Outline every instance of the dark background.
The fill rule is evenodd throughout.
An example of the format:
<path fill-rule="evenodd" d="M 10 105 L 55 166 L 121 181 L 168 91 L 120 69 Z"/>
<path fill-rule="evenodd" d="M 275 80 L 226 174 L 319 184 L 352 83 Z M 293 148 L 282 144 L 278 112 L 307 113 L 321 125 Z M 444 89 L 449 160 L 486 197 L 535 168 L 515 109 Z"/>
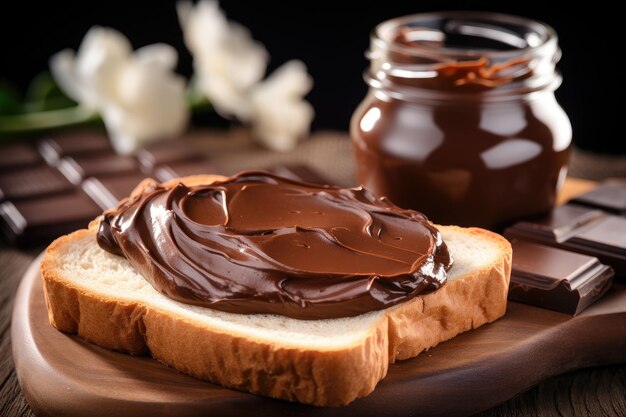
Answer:
<path fill-rule="evenodd" d="M 334 129 L 347 130 L 351 113 L 365 93 L 366 87 L 360 75 L 367 65 L 364 53 L 368 46 L 370 30 L 378 23 L 391 17 L 418 12 L 452 9 L 490 10 L 516 14 L 541 20 L 553 26 L 559 35 L 563 54 L 560 66 L 565 81 L 556 95 L 572 120 L 575 144 L 582 148 L 604 153 L 626 153 L 626 145 L 621 128 L 624 116 L 623 105 L 612 105 L 613 100 L 621 98 L 626 77 L 623 69 L 616 62 L 620 49 L 618 33 L 620 14 L 594 1 L 576 6 L 569 2 L 561 2 L 562 8 L 549 7 L 551 2 L 457 1 L 395 1 L 391 0 L 350 2 L 292 1 L 251 1 L 225 0 L 220 3 L 230 18 L 249 27 L 255 38 L 264 43 L 271 56 L 270 71 L 293 57 L 306 62 L 316 84 L 308 98 L 316 109 L 315 129 Z M 184 46 L 173 1 L 143 3 L 128 2 L 107 1 L 70 3 L 47 2 L 39 5 L 24 1 L 0 6 L 0 39 L 2 43 L 0 58 L 0 78 L 10 81 L 23 91 L 37 73 L 47 68 L 47 60 L 55 52 L 66 47 L 77 48 L 85 32 L 93 25 L 111 26 L 123 32 L 136 47 L 158 42 L 170 43 L 180 52 L 179 72 L 188 77 L 192 72 L 191 57 Z M 215 116 L 203 116 L 195 119 L 196 123 L 217 125 L 225 123 Z"/>

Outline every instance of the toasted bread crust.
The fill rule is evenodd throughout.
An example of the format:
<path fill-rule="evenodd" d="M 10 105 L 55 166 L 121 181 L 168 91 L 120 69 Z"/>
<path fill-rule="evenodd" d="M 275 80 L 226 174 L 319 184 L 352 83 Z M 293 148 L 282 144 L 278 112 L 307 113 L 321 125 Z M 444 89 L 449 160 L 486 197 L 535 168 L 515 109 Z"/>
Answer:
<path fill-rule="evenodd" d="M 468 233 L 484 237 L 497 243 L 502 253 L 498 261 L 487 267 L 473 271 L 458 279 L 453 280 L 437 291 L 418 297 L 389 310 L 387 316 L 389 323 L 389 340 L 390 362 L 411 358 L 426 350 L 463 332 L 474 329 L 505 315 L 511 266 L 511 248 L 509 243 L 501 236 L 480 228 L 464 228 L 453 226 L 439 226 L 438 229 L 445 229 L 460 233 Z"/>
<path fill-rule="evenodd" d="M 140 301 L 130 302 L 87 290 L 62 274 L 56 261 L 71 242 L 95 234 L 96 221 L 91 223 L 90 230 L 81 230 L 58 239 L 49 246 L 41 264 L 42 276 L 50 323 L 60 331 L 77 334 L 84 339 L 103 347 L 133 354 L 151 353 L 154 358 L 187 374 L 232 388 L 281 399 L 322 406 L 343 405 L 372 392 L 377 384 L 386 374 L 390 362 L 410 358 L 458 334 L 499 318 L 505 313 L 511 262 L 511 248 L 507 241 L 499 235 L 481 229 L 444 227 L 457 233 L 468 233 L 496 242 L 502 253 L 496 262 L 450 282 L 440 289 L 385 310 L 360 343 L 329 349 L 283 346 L 240 334 L 212 328 L 204 322 L 196 322 Z M 186 183 L 206 183 L 219 177 L 203 177 L 180 179 Z M 135 192 L 150 183 L 142 182 Z"/>

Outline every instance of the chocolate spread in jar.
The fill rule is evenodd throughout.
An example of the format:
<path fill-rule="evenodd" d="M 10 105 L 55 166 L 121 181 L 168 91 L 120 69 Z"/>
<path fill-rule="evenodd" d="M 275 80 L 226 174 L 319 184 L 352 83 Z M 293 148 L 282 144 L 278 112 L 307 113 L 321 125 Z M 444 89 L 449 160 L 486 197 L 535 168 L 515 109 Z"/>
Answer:
<path fill-rule="evenodd" d="M 482 13 L 449 12 L 429 15 L 416 15 L 385 22 L 375 32 L 370 53 L 372 65 L 366 77 L 371 89 L 353 116 L 351 131 L 360 182 L 377 194 L 386 196 L 398 205 L 422 211 L 435 223 L 482 227 L 497 229 L 519 218 L 548 211 L 554 204 L 556 192 L 565 178 L 571 140 L 571 127 L 566 115 L 556 101 L 553 92 L 561 80 L 554 66 L 559 53 L 555 34 L 546 26 L 520 18 Z M 522 35 L 515 37 L 513 28 L 519 29 Z"/>
<path fill-rule="evenodd" d="M 261 313 L 278 314 L 300 319 L 319 319 L 353 316 L 389 307 L 408 300 L 419 294 L 436 290 L 444 284 L 452 259 L 437 229 L 420 213 L 399 208 L 384 198 L 376 198 L 363 188 L 344 189 L 289 180 L 264 172 L 244 172 L 220 182 L 188 187 L 182 184 L 169 188 L 156 185 L 104 214 L 97 235 L 98 244 L 107 251 L 126 257 L 154 288 L 174 300 L 235 313 Z"/>

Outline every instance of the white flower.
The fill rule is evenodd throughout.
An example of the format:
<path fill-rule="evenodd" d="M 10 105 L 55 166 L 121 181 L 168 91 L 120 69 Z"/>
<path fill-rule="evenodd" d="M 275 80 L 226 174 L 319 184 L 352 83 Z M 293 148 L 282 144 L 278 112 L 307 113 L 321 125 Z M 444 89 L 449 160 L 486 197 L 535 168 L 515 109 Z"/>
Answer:
<path fill-rule="evenodd" d="M 251 122 L 254 135 L 262 144 L 271 149 L 279 151 L 286 151 L 294 148 L 298 140 L 308 133 L 314 114 L 312 106 L 302 98 L 309 92 L 313 84 L 312 78 L 308 75 L 305 65 L 300 61 L 293 60 L 280 67 L 266 80 L 255 86 L 250 93 L 251 115 Z"/>
<path fill-rule="evenodd" d="M 177 53 L 170 45 L 157 44 L 138 49 L 134 54 L 129 41 L 119 32 L 109 28 L 93 27 L 87 32 L 76 55 L 71 49 L 62 51 L 51 57 L 50 66 L 53 77 L 65 93 L 80 104 L 101 114 L 116 151 L 125 154 L 131 153 L 142 145 L 155 140 L 175 137 L 185 129 L 189 118 L 189 111 L 185 98 L 185 80 L 173 72 L 177 61 Z"/>
<path fill-rule="evenodd" d="M 304 64 L 298 61 L 292 61 L 284 65 L 265 81 L 261 81 L 266 71 L 268 55 L 263 45 L 253 40 L 248 30 L 237 23 L 229 22 L 219 8 L 217 1 L 211 0 L 201 0 L 194 7 L 190 1 L 179 2 L 177 8 L 187 47 L 193 53 L 195 74 L 199 91 L 204 94 L 219 113 L 229 116 L 234 116 L 241 121 L 251 125 L 255 137 L 266 146 L 272 149 L 284 151 L 293 148 L 299 139 L 308 133 L 314 113 L 312 107 L 303 98 L 312 88 L 312 79 L 307 73 Z"/>
<path fill-rule="evenodd" d="M 199 90 L 209 98 L 212 104 L 219 113 L 246 121 L 250 117 L 247 101 L 247 94 L 250 88 L 262 79 L 266 70 L 268 55 L 263 45 L 253 40 L 249 31 L 239 24 L 227 20 L 216 1 L 202 0 L 194 6 L 187 1 L 177 3 L 179 20 L 184 32 L 185 42 L 194 57 L 194 67 Z"/>

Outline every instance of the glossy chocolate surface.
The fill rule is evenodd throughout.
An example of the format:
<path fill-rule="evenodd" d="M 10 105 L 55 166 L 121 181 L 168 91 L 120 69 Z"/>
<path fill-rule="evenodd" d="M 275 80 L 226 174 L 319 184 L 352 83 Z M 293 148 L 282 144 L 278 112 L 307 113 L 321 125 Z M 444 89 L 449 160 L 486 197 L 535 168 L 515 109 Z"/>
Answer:
<path fill-rule="evenodd" d="M 372 95 L 358 111 L 352 130 L 360 182 L 378 194 L 387 196 L 396 204 L 422 211 L 437 223 L 496 228 L 516 218 L 548 211 L 554 204 L 557 185 L 564 179 L 569 146 L 555 145 L 560 113 L 553 119 L 540 120 L 535 116 L 546 107 L 557 109 L 555 100 L 547 96 L 537 102 L 523 103 L 509 103 L 494 107 L 458 103 L 438 106 L 426 106 L 413 103 L 381 100 Z M 363 129 L 371 118 L 370 114 L 379 115 L 368 129 Z"/>
<path fill-rule="evenodd" d="M 142 171 L 147 174 L 152 173 L 157 166 L 170 163 L 183 162 L 200 162 L 203 158 L 202 154 L 196 149 L 188 145 L 182 145 L 174 146 L 171 142 L 157 145 L 138 151 L 137 158 L 141 166 Z"/>
<path fill-rule="evenodd" d="M 474 226 L 498 229 L 519 218 L 549 211 L 554 205 L 556 192 L 565 178 L 572 130 L 567 117 L 555 99 L 552 87 L 539 88 L 532 91 L 517 84 L 533 75 L 529 59 L 511 59 L 496 64 L 486 57 L 494 50 L 484 48 L 485 56 L 464 60 L 437 61 L 437 53 L 449 47 L 445 41 L 411 41 L 410 33 L 415 27 L 399 27 L 387 50 L 377 53 L 386 54 L 385 77 L 372 72 L 366 77 L 370 82 L 371 90 L 352 116 L 351 131 L 360 183 L 378 195 L 389 197 L 396 205 L 422 211 L 435 223 Z M 465 45 L 459 54 L 477 54 L 484 49 Z M 423 71 L 418 77 L 410 71 L 430 63 L 432 71 Z"/>
<path fill-rule="evenodd" d="M 0 205 L 0 226 L 9 242 L 23 245 L 34 244 L 40 244 L 54 237 L 85 227 L 92 220 L 102 211 L 82 190 L 78 189 L 71 192 L 21 201 L 6 201 Z"/>
<path fill-rule="evenodd" d="M 136 159 L 132 157 L 112 154 L 111 155 L 99 156 L 67 157 L 63 158 L 59 164 L 59 169 L 73 184 L 80 184 L 83 179 L 94 176 L 109 175 L 109 176 L 131 174 L 139 173 L 139 165 Z"/>
<path fill-rule="evenodd" d="M 66 156 L 89 155 L 97 155 L 112 154 L 113 150 L 107 136 L 102 133 L 94 131 L 78 131 L 74 132 L 70 132 L 47 137 L 39 141 L 37 145 L 39 151 L 46 161 L 51 164 L 54 164 L 62 158 Z"/>
<path fill-rule="evenodd" d="M 511 280 L 509 290 L 509 299 L 550 309 L 573 315 L 578 314 L 601 297 L 610 288 L 614 272 L 609 266 L 601 264 L 597 258 L 525 241 L 512 240 L 513 254 Z"/>
<path fill-rule="evenodd" d="M 41 161 L 41 157 L 37 152 L 37 151 L 27 144 L 21 143 L 12 143 L 8 144 L 4 144 L 0 149 L 0 172 L 7 171 L 36 164 Z"/>
<path fill-rule="evenodd" d="M 303 319 L 315 319 L 352 316 L 392 306 L 422 293 L 435 290 L 445 283 L 446 273 L 453 261 L 439 233 L 421 213 L 398 208 L 386 199 L 377 199 L 363 188 L 343 189 L 289 180 L 261 171 L 249 171 L 212 184 L 187 187 L 181 184 L 169 189 L 155 184 L 142 194 L 105 213 L 98 232 L 98 244 L 107 251 L 124 256 L 156 289 L 175 300 L 236 313 L 272 313 Z"/>
<path fill-rule="evenodd" d="M 572 200 L 572 203 L 584 205 L 620 215 L 626 215 L 626 179 L 619 180 L 615 179 L 603 182 L 600 186 Z"/>
<path fill-rule="evenodd" d="M 123 176 L 101 177 L 93 177 L 89 178 L 82 183 L 81 187 L 103 210 L 107 210 L 116 207 L 121 200 L 129 196 L 132 191 L 141 181 L 145 179 L 144 175 L 139 173 L 136 173 Z"/>
<path fill-rule="evenodd" d="M 511 239 L 524 239 L 596 257 L 604 263 L 613 267 L 619 276 L 626 276 L 626 218 L 609 214 L 598 210 L 577 205 L 568 204 L 556 208 L 547 216 L 525 221 L 519 222 L 506 229 L 505 236 Z"/>
<path fill-rule="evenodd" d="M 43 165 L 13 170 L 4 173 L 0 172 L 0 201 L 6 200 L 20 200 L 28 198 L 37 197 L 64 192 L 72 189 L 73 185 L 55 168 Z"/>

